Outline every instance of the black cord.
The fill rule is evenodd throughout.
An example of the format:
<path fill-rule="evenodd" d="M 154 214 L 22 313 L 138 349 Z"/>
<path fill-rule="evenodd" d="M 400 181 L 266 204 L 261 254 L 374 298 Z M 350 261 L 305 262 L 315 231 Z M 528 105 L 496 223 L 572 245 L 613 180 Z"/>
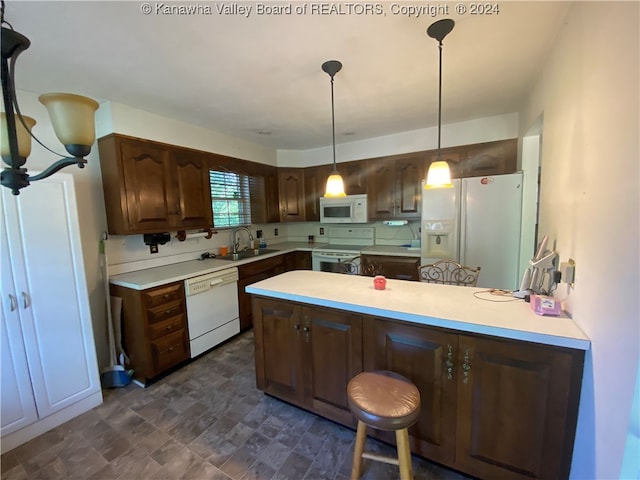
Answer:
<path fill-rule="evenodd" d="M 480 300 L 500 303 L 504 303 L 518 301 L 522 301 L 525 299 L 521 298 L 514 297 L 512 291 L 497 289 L 488 289 L 485 290 L 474 292 L 474 297 Z M 488 293 L 495 296 L 508 297 L 507 299 L 498 300 L 479 296 L 479 295 L 484 293 Z"/>

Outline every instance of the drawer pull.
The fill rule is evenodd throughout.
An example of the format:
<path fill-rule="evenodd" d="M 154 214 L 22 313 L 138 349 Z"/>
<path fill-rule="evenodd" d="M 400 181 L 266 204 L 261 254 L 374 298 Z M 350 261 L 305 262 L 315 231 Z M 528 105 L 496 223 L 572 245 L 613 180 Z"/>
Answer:
<path fill-rule="evenodd" d="M 171 309 L 167 309 L 166 311 L 165 309 L 165 314 L 167 314 L 167 315 L 171 313 L 172 310 Z"/>
<path fill-rule="evenodd" d="M 464 358 L 464 362 L 462 366 L 463 370 L 463 382 L 464 384 L 468 384 L 469 380 L 469 373 L 471 369 L 471 366 L 469 360 L 469 351 L 467 348 L 465 351 Z"/>
<path fill-rule="evenodd" d="M 163 298 L 169 298 L 170 294 L 166 293 L 163 295 Z"/>
<path fill-rule="evenodd" d="M 447 358 L 445 364 L 447 368 L 447 379 L 450 380 L 453 378 L 453 369 L 455 365 L 453 361 L 453 358 L 452 345 L 448 344 L 448 349 Z"/>

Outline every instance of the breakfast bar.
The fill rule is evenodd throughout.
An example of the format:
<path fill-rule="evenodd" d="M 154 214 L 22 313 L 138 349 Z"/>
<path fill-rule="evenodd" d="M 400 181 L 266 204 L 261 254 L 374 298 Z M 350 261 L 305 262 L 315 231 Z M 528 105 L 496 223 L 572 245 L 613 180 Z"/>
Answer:
<path fill-rule="evenodd" d="M 310 271 L 291 271 L 245 287 L 253 297 L 257 387 L 266 393 L 353 428 L 355 424 L 347 406 L 346 383 L 359 372 L 382 369 L 395 371 L 414 381 L 421 394 L 421 412 L 418 422 L 409 430 L 411 452 L 479 478 L 529 479 L 534 478 L 569 478 L 585 353 L 591 342 L 570 318 L 538 316 L 525 301 L 485 289 L 388 280 L 384 290 L 376 290 L 370 277 Z M 385 432 L 376 432 L 376 437 L 393 444 L 394 439 Z"/>

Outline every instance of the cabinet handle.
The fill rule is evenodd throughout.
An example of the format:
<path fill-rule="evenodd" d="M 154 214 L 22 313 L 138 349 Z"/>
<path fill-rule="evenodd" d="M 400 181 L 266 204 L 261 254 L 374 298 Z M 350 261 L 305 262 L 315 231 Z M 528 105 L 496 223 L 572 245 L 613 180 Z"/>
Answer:
<path fill-rule="evenodd" d="M 164 299 L 169 298 L 169 294 L 167 293 L 166 292 L 163 296 Z"/>
<path fill-rule="evenodd" d="M 468 384 L 469 380 L 469 373 L 471 369 L 471 366 L 469 362 L 469 350 L 465 348 L 464 361 L 462 366 L 463 370 L 463 382 L 464 384 Z"/>
<path fill-rule="evenodd" d="M 305 342 L 308 343 L 309 343 L 310 332 L 310 328 L 304 325 L 303 330 L 305 337 Z"/>
<path fill-rule="evenodd" d="M 172 310 L 170 309 L 166 310 L 165 309 L 165 314 L 167 314 L 167 315 L 171 313 Z"/>
<path fill-rule="evenodd" d="M 447 346 L 448 350 L 447 357 L 445 364 L 447 368 L 447 379 L 450 380 L 453 378 L 453 369 L 455 365 L 454 361 L 453 363 L 453 358 L 452 345 L 448 344 Z"/>
<path fill-rule="evenodd" d="M 20 293 L 22 293 L 23 301 L 23 309 L 25 309 L 29 307 L 31 303 L 30 296 L 24 291 Z"/>
<path fill-rule="evenodd" d="M 18 307 L 17 299 L 14 295 L 10 294 L 8 294 L 8 296 L 10 304 L 10 310 L 11 312 L 15 311 Z"/>

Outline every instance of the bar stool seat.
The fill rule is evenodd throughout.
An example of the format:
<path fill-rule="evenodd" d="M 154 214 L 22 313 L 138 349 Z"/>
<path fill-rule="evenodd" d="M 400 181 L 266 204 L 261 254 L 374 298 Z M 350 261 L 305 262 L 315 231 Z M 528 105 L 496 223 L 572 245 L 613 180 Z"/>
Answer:
<path fill-rule="evenodd" d="M 362 458 L 367 458 L 378 461 L 399 465 L 401 480 L 408 480 L 412 478 L 410 451 L 408 437 L 408 428 L 416 422 L 420 413 L 420 396 L 417 387 L 408 379 L 394 372 L 380 370 L 360 373 L 350 380 L 347 387 L 348 401 L 350 411 L 358 420 L 353 462 L 351 480 L 358 480 L 361 474 Z M 398 455 L 397 459 L 374 454 L 364 451 L 367 427 L 388 431 L 395 431 Z"/>

